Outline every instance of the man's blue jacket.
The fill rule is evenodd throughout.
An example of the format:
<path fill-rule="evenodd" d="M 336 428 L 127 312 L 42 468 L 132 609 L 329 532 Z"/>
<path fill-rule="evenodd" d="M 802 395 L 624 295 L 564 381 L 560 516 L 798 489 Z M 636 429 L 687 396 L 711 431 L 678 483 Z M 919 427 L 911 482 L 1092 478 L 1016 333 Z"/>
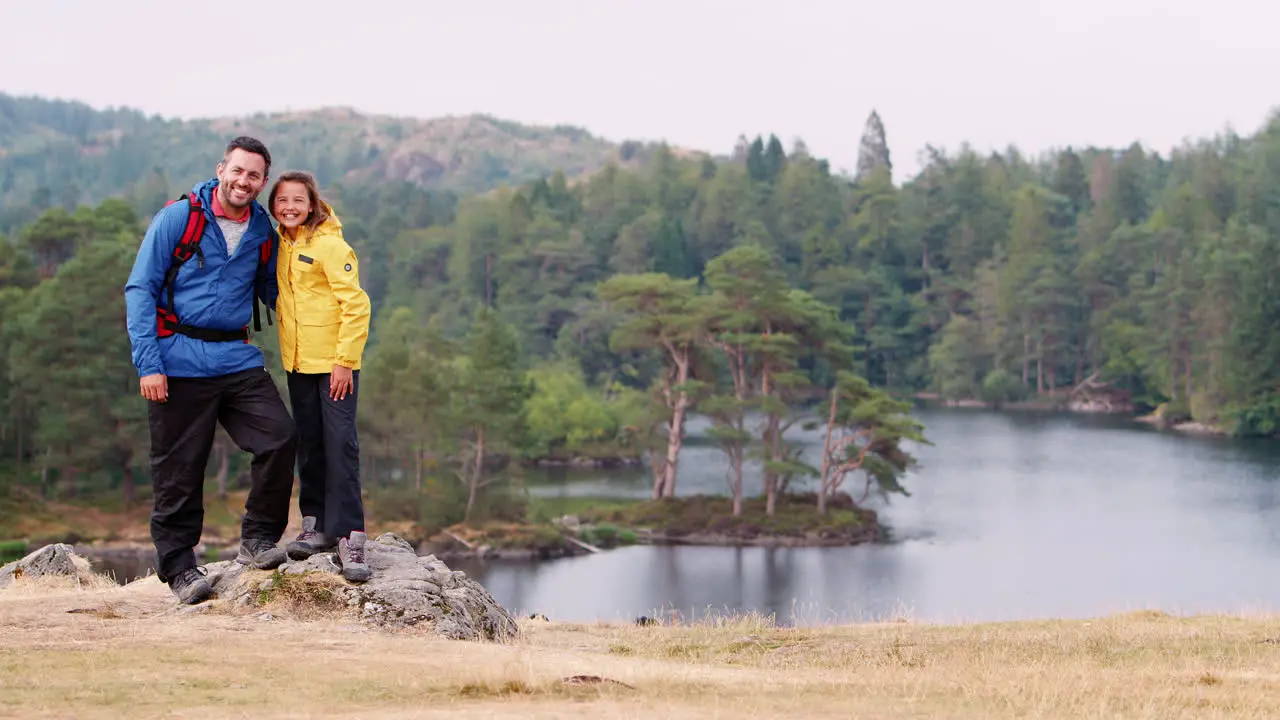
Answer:
<path fill-rule="evenodd" d="M 165 207 L 153 219 L 142 242 L 125 288 L 127 326 L 132 348 L 132 358 L 140 376 L 162 373 L 171 377 L 215 377 L 266 365 L 259 347 L 245 342 L 208 342 L 179 334 L 157 338 L 156 302 L 168 303 L 167 290 L 161 298 L 160 288 L 186 224 L 190 205 L 185 199 Z M 247 229 L 233 256 L 228 257 L 226 240 L 212 213 L 212 194 L 219 183 L 216 178 L 198 184 L 192 189 L 201 200 L 207 223 L 199 246 L 203 254 L 203 268 L 196 255 L 183 263 L 174 281 L 175 312 L 183 324 L 213 329 L 236 330 L 249 325 L 256 296 L 273 309 L 278 295 L 276 272 L 278 243 L 273 243 L 265 272 L 259 275 L 260 248 L 274 233 L 267 211 L 255 200 Z"/>

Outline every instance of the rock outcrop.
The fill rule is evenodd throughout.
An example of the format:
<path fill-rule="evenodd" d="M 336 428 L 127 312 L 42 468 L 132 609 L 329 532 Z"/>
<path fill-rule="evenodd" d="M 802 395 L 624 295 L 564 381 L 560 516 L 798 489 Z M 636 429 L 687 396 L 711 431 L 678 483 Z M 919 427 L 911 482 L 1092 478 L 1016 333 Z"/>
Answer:
<path fill-rule="evenodd" d="M 88 581 L 93 579 L 93 573 L 89 561 L 76 554 L 70 545 L 60 543 L 44 546 L 21 559 L 0 567 L 0 588 L 8 587 L 18 578 L 53 577 L 59 576 L 76 578 Z"/>
<path fill-rule="evenodd" d="M 408 541 L 388 532 L 366 545 L 366 559 L 374 575 L 365 583 L 351 583 L 342 578 L 333 553 L 321 553 L 304 561 L 287 563 L 275 571 L 255 570 L 231 560 L 206 564 L 207 577 L 217 596 L 199 605 L 174 608 L 184 613 L 257 608 L 289 607 L 304 613 L 351 617 L 370 624 L 393 629 L 419 626 L 450 639 L 504 641 L 518 637 L 518 623 L 485 588 L 461 571 L 454 571 L 434 556 L 418 556 Z M 67 544 L 45 546 L 22 559 L 0 568 L 0 588 L 7 587 L 18 577 L 65 576 L 94 579 L 90 564 Z M 129 584 L 147 583 L 166 594 L 166 601 L 174 601 L 167 588 L 150 576 Z"/>
<path fill-rule="evenodd" d="M 328 576 L 328 581 L 314 584 L 312 593 L 322 602 L 345 608 L 364 621 L 390 628 L 405 627 L 428 623 L 436 634 L 453 639 L 478 640 L 507 640 L 515 638 L 519 631 L 515 620 L 484 587 L 460 571 L 454 571 L 434 556 L 419 557 L 408 542 L 393 533 L 387 533 L 366 544 L 366 560 L 373 571 L 372 579 L 363 583 L 349 583 L 342 578 L 333 553 L 322 553 L 303 561 L 284 564 L 270 579 L 262 580 L 263 571 L 254 571 L 233 561 L 216 562 L 207 566 L 209 580 L 220 602 L 247 605 L 270 601 L 275 592 L 288 592 L 294 578 L 316 575 Z"/>

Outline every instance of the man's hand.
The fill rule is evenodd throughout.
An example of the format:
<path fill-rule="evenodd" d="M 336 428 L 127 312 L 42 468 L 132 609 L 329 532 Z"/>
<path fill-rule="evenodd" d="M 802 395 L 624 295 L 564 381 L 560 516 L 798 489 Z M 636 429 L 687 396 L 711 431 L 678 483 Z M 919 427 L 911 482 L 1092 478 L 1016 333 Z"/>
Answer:
<path fill-rule="evenodd" d="M 351 369 L 340 365 L 335 364 L 330 375 L 330 394 L 332 399 L 336 401 L 345 399 L 353 390 L 353 373 Z"/>
<path fill-rule="evenodd" d="M 162 403 L 166 402 L 168 398 L 167 377 L 163 374 L 159 374 L 144 375 L 140 380 L 140 390 L 143 397 L 153 402 Z"/>

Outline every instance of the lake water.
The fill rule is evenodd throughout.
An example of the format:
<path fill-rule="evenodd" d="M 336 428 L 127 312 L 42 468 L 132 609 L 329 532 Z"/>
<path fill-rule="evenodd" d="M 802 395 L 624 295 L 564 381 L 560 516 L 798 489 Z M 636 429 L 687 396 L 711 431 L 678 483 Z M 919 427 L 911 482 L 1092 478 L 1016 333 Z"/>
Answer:
<path fill-rule="evenodd" d="M 639 546 L 547 562 L 450 562 L 484 584 L 507 609 L 522 615 L 538 612 L 558 621 L 628 620 L 641 615 L 678 614 L 685 619 L 748 610 L 775 615 L 779 624 L 811 624 L 905 617 L 925 621 L 973 621 L 1052 617 L 1088 617 L 1140 609 L 1160 609 L 1171 613 L 1271 611 L 1280 599 L 1280 442 L 1201 437 L 1161 432 L 1126 419 L 1075 414 L 933 409 L 916 411 L 932 444 L 914 449 L 922 465 L 904 481 L 912 496 L 872 504 L 895 535 L 892 542 L 867 547 L 789 549 Z M 645 471 L 549 473 L 532 481 L 531 493 L 647 497 L 650 481 Z M 678 493 L 725 493 L 725 463 L 719 450 L 704 441 L 705 422 L 695 418 L 681 456 Z M 794 437 L 806 440 L 811 462 L 820 454 L 821 434 L 796 430 Z M 130 577 L 149 570 L 150 557 L 133 561 L 147 566 L 112 568 Z M 760 490 L 758 469 L 746 477 L 749 493 Z"/>
<path fill-rule="evenodd" d="M 639 546 L 549 562 L 454 562 L 484 584 L 505 607 L 522 614 L 538 612 L 561 621 L 619 620 L 660 613 L 688 618 L 735 611 L 773 613 L 781 624 L 805 624 L 907 617 L 927 621 L 971 621 L 1050 617 L 1087 617 L 1139 609 L 1159 609 L 1175 613 L 1271 611 L 1280 599 L 1280 442 L 1200 437 L 1161 432 L 1125 419 L 1073 414 L 938 409 L 916 411 L 933 445 L 915 449 L 922 466 L 904 481 L 912 495 L 873 505 L 895 534 L 892 543 L 862 547 L 789 549 Z M 649 481 L 643 472 L 574 474 L 543 480 L 532 489 L 542 494 L 646 495 Z M 718 449 L 696 442 L 682 452 L 677 488 L 679 492 L 725 492 L 724 463 Z M 821 435 L 801 433 L 815 458 L 821 449 Z M 748 487 L 758 492 L 758 474 L 748 477 Z M 696 422 L 689 430 L 695 438 L 706 426 Z"/>

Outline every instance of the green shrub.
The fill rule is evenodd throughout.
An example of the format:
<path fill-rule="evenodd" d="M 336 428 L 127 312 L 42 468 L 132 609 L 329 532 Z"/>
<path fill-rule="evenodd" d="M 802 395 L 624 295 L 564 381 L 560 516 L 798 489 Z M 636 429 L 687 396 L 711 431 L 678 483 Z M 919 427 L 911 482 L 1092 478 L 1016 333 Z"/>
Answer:
<path fill-rule="evenodd" d="M 11 562 L 23 558 L 27 553 L 27 541 L 23 540 L 12 540 L 8 541 L 0 541 L 0 564 Z"/>
<path fill-rule="evenodd" d="M 997 405 L 1010 402 L 1016 402 L 1026 398 L 1028 390 L 1017 378 L 1004 369 L 995 369 L 986 375 L 982 383 L 981 395 L 983 401 Z"/>

